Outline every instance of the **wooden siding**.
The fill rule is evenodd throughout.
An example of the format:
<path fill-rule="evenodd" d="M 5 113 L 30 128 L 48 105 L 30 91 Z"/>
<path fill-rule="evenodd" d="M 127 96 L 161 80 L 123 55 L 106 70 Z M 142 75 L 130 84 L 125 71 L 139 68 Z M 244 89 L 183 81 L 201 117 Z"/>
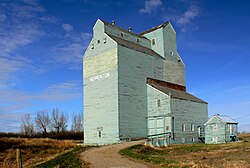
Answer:
<path fill-rule="evenodd" d="M 223 143 L 230 142 L 232 141 L 231 136 L 237 136 L 237 124 L 235 123 L 227 123 L 218 118 L 219 117 L 213 116 L 205 125 L 205 143 L 210 144 Z M 215 131 L 214 126 L 217 125 L 217 129 Z"/>
<path fill-rule="evenodd" d="M 119 142 L 119 138 L 118 109 L 118 70 L 117 45 L 109 38 L 104 34 L 100 36 L 107 39 L 106 43 L 101 42 L 97 44 L 96 40 L 101 38 L 94 36 L 90 44 L 92 43 L 95 44 L 94 48 L 88 47 L 88 48 L 84 56 L 84 74 L 83 72 L 84 80 L 84 121 L 84 144 L 106 144 L 115 143 Z"/>
<path fill-rule="evenodd" d="M 172 114 L 174 118 L 174 129 L 175 141 L 172 142 L 175 143 L 183 143 L 183 139 L 185 143 L 193 143 L 191 138 L 194 138 L 196 143 L 198 140 L 198 126 L 201 126 L 204 130 L 203 125 L 208 119 L 208 117 L 207 104 L 194 102 L 192 101 L 184 100 L 173 98 L 171 100 L 171 106 Z M 191 125 L 194 124 L 195 129 L 193 132 L 191 129 Z M 185 125 L 185 131 L 182 130 L 183 124 Z"/>
<path fill-rule="evenodd" d="M 163 93 L 149 85 L 147 85 L 147 100 L 148 110 L 147 108 L 148 114 L 148 118 L 147 116 L 148 124 L 148 135 L 159 134 L 165 133 L 167 132 L 171 132 L 172 128 L 171 119 L 170 96 Z"/>
<path fill-rule="evenodd" d="M 150 78 L 171 83 L 185 87 L 186 86 L 185 67 L 176 50 L 175 37 L 175 33 L 170 23 L 164 28 L 151 33 L 161 41 L 156 41 L 159 45 L 154 47 L 154 51 L 161 53 L 163 57 L 167 57 L 168 59 L 159 58 L 152 55 L 151 42 L 145 37 L 128 32 L 111 25 L 98 20 L 94 27 L 94 35 L 85 53 L 83 63 L 84 68 L 83 72 L 84 84 L 84 144 L 96 144 L 100 145 L 105 144 L 117 143 L 124 139 L 146 137 L 149 132 L 148 128 L 152 128 L 154 133 L 159 133 L 166 130 L 166 126 L 175 133 L 176 139 L 175 143 L 181 143 L 184 137 L 186 142 L 190 142 L 192 137 L 195 136 L 196 132 L 181 132 L 181 123 L 187 124 L 187 130 L 191 129 L 189 125 L 193 124 L 202 126 L 207 119 L 207 104 L 204 104 L 183 100 L 174 99 L 167 95 L 147 85 L 147 79 Z M 146 47 L 149 52 L 133 49 L 139 45 Z M 169 55 L 160 51 L 170 50 L 173 51 L 173 55 Z M 129 47 L 127 43 L 121 43 L 117 38 L 129 41 Z M 156 99 L 160 100 L 161 106 L 156 106 Z M 121 38 L 121 32 L 125 33 Z M 164 45 L 168 45 L 169 49 Z"/>
<path fill-rule="evenodd" d="M 225 127 L 225 123 L 223 123 L 220 119 L 216 118 L 213 118 L 210 122 L 205 125 L 205 143 L 209 144 L 216 143 L 224 143 L 226 142 L 225 135 L 226 128 Z M 217 129 L 213 128 L 216 127 L 217 127 Z"/>
<path fill-rule="evenodd" d="M 131 137 L 129 138 L 147 137 L 147 124 L 146 120 L 147 114 L 147 103 L 146 82 L 146 78 L 148 74 L 152 68 L 150 63 L 152 59 L 156 59 L 155 58 L 134 50 L 121 46 L 119 46 L 118 49 L 119 53 L 118 60 L 118 72 L 119 72 L 118 76 L 119 80 L 118 79 L 119 95 L 119 122 L 120 138 L 126 138 Z"/>

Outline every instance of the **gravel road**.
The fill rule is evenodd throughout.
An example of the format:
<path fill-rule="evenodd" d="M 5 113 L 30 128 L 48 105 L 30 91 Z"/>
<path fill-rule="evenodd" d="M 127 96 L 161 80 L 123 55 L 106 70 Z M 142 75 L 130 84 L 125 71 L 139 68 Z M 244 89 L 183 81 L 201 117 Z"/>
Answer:
<path fill-rule="evenodd" d="M 119 154 L 118 153 L 119 150 L 130 147 L 131 146 L 139 144 L 141 144 L 145 141 L 132 141 L 130 142 L 126 142 L 119 144 L 105 146 L 94 148 L 87 150 L 81 154 L 81 158 L 85 161 L 91 163 L 90 167 L 93 168 L 156 168 L 156 166 L 152 165 L 151 164 L 138 161 L 137 160 L 128 158 Z"/>

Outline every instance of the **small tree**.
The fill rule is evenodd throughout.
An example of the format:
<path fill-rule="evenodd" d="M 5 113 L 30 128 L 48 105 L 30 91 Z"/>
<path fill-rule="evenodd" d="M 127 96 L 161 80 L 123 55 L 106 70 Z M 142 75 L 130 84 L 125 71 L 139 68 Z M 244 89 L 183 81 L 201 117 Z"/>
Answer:
<path fill-rule="evenodd" d="M 58 112 L 60 111 L 56 108 L 57 109 L 53 109 L 52 113 L 51 124 L 51 128 L 56 130 L 57 134 L 58 133 L 61 131 L 65 131 L 68 125 L 67 124 L 68 120 L 68 116 L 62 112 Z"/>
<path fill-rule="evenodd" d="M 40 131 L 42 131 L 43 135 L 46 136 L 49 125 L 50 120 L 49 117 L 49 116 L 47 112 L 37 112 L 35 120 L 36 124 L 36 128 Z"/>
<path fill-rule="evenodd" d="M 83 129 L 82 115 L 80 114 L 73 113 L 72 118 L 72 125 L 71 130 L 74 132 L 81 132 Z"/>
<path fill-rule="evenodd" d="M 30 136 L 31 135 L 34 133 L 34 125 L 31 120 L 31 116 L 28 112 L 28 114 L 25 114 L 21 119 L 21 123 L 22 121 L 21 126 L 21 133 L 23 133 Z"/>

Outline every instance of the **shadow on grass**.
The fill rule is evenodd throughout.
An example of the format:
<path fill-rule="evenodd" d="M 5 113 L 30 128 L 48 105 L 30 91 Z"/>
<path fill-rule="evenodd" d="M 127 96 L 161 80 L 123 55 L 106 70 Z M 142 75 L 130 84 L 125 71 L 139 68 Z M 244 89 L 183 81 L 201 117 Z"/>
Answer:
<path fill-rule="evenodd" d="M 80 153 L 87 149 L 86 147 L 81 147 L 77 146 L 79 147 L 75 147 L 71 150 L 58 156 L 55 158 L 44 163 L 40 164 L 36 166 L 33 167 L 36 168 L 49 168 L 53 167 L 68 168 L 82 168 L 82 164 L 83 164 L 81 159 L 80 158 Z"/>

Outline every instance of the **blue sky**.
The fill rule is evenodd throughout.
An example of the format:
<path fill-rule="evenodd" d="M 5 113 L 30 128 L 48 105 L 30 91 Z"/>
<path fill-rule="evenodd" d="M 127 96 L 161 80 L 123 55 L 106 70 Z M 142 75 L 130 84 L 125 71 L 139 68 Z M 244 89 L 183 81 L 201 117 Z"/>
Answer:
<path fill-rule="evenodd" d="M 22 0 L 18 1 L 10 0 L 0 0 L 0 132 L 19 131 L 21 117 L 28 112 L 34 117 L 37 111 L 51 112 L 56 107 L 70 115 L 74 112 L 82 112 L 82 56 L 92 36 L 92 28 L 95 22 L 99 18 L 109 22 L 115 20 L 117 25 L 124 28 L 132 27 L 134 32 L 138 33 L 170 20 L 177 33 L 177 40 L 178 50 L 186 65 L 187 81 L 187 90 L 209 103 L 209 117 L 217 113 L 227 115 L 239 121 L 239 131 L 250 131 L 250 55 L 248 50 L 250 46 L 250 1 L 246 0 L 139 0 L 108 0 L 104 1 L 94 0 Z"/>

